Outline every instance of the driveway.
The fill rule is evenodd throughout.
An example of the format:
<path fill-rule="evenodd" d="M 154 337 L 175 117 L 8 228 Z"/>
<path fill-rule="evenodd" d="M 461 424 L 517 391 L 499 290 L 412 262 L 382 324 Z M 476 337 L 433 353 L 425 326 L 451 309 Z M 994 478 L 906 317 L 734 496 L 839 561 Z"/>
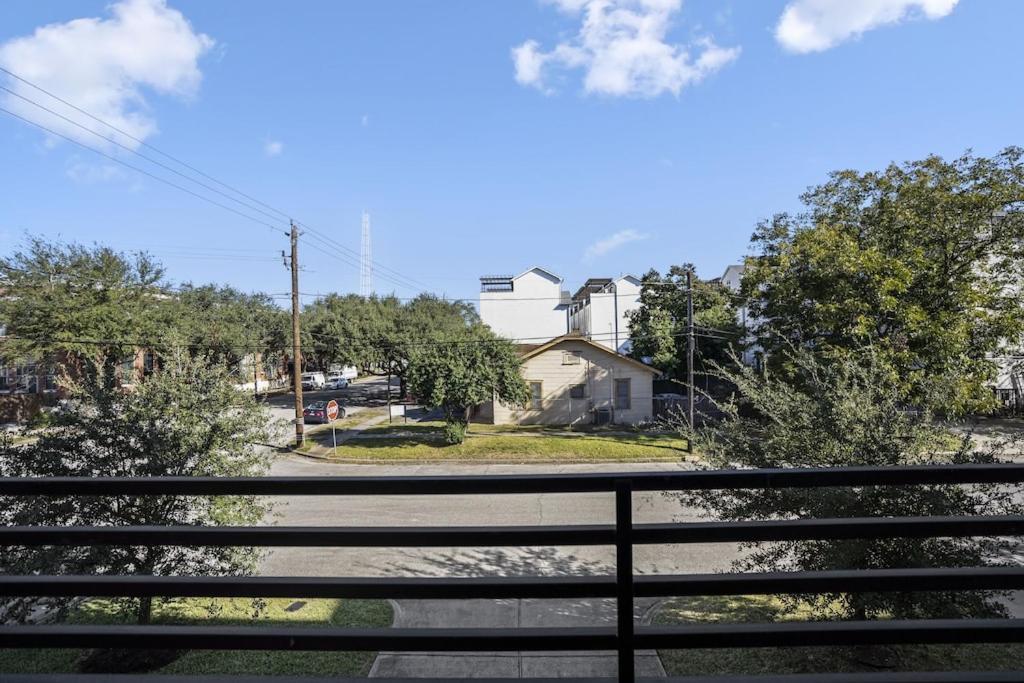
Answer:
<path fill-rule="evenodd" d="M 614 497 L 610 494 L 519 494 L 503 496 L 432 496 L 427 500 L 417 496 L 302 497 L 280 498 L 277 523 L 284 525 L 422 526 L 613 523 Z M 275 548 L 262 565 L 263 575 L 357 576 L 464 576 L 597 574 L 614 572 L 614 550 L 609 547 L 572 546 L 523 548 Z M 513 627 L 615 624 L 614 602 L 596 600 L 475 600 L 463 601 L 405 600 L 396 602 L 396 627 Z M 370 675 L 384 677 L 461 677 L 614 676 L 616 658 L 610 653 L 479 653 L 453 654 L 381 653 Z M 278 460 L 271 473 L 283 476 L 344 475 L 351 476 L 536 473 L 681 469 L 679 464 L 509 465 L 335 465 L 291 457 Z M 639 574 L 709 572 L 726 569 L 736 556 L 736 547 L 728 544 L 641 546 L 635 550 L 635 571 Z M 634 497 L 634 515 L 637 523 L 695 519 L 695 512 L 682 509 L 678 501 L 658 493 L 637 493 Z M 657 657 L 651 652 L 638 656 L 638 672 L 647 676 L 664 675 Z M 641 620 L 656 601 L 637 601 L 636 617 Z"/>

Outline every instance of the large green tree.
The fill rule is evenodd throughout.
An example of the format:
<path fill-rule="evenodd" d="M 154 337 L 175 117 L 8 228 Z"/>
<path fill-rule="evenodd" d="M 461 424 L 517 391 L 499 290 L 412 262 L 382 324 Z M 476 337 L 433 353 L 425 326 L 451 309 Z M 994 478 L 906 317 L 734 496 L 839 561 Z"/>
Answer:
<path fill-rule="evenodd" d="M 260 293 L 245 293 L 228 286 L 206 285 L 198 286 L 186 284 L 164 303 L 174 312 L 173 328 L 177 335 L 176 341 L 195 354 L 204 354 L 230 367 L 236 367 L 242 359 L 257 353 L 267 362 L 279 361 L 288 352 L 291 344 L 290 320 L 287 313 L 268 295 Z"/>
<path fill-rule="evenodd" d="M 1017 344 L 1024 332 L 1024 299 L 1019 285 L 1024 271 L 1024 167 L 1021 148 L 1010 148 L 989 159 L 968 154 L 949 162 L 937 157 L 891 166 L 879 172 L 840 171 L 802 197 L 807 212 L 796 216 L 781 214 L 759 226 L 752 239 L 759 254 L 750 261 L 743 281 L 752 317 L 760 320 L 761 344 L 778 360 L 778 351 L 790 344 L 819 351 L 855 348 L 868 343 L 877 347 L 906 384 L 910 401 L 952 413 L 990 408 L 993 394 L 985 387 L 996 371 L 991 357 L 1008 344 Z"/>
<path fill-rule="evenodd" d="M 124 254 L 102 246 L 89 247 L 75 244 L 50 243 L 38 238 L 30 238 L 26 246 L 0 259 L 0 320 L 6 324 L 8 337 L 0 343 L 0 356 L 10 359 L 48 360 L 57 356 L 75 363 L 94 362 L 112 366 L 144 344 L 135 341 L 163 338 L 167 328 L 158 303 L 166 294 L 162 267 L 145 253 Z"/>
<path fill-rule="evenodd" d="M 87 365 L 84 374 L 72 385 L 69 409 L 57 414 L 55 424 L 33 444 L 0 447 L 0 476 L 53 477 L 260 476 L 269 469 L 269 452 L 263 445 L 271 429 L 269 412 L 246 393 L 236 391 L 233 379 L 224 367 L 183 353 L 167 357 L 161 371 L 145 377 L 129 393 L 120 389 L 113 375 L 101 365 Z M 268 510 L 267 500 L 251 496 L 71 496 L 63 497 L 15 497 L 4 500 L 0 519 L 4 524 L 60 526 L 155 525 L 249 525 L 261 522 Z M 252 572 L 260 555 L 256 549 L 224 547 L 106 546 L 7 548 L 0 556 L 0 573 L 19 574 L 89 573 L 163 575 L 232 575 Z M 28 598 L 5 603 L 7 618 L 26 618 L 38 602 Z M 134 610 L 140 623 L 150 621 L 152 599 L 126 600 L 124 605 Z"/>
<path fill-rule="evenodd" d="M 687 373 L 687 302 L 686 275 L 692 264 L 671 266 L 665 275 L 653 269 L 642 277 L 640 306 L 630 313 L 632 347 L 630 355 L 636 359 L 649 358 L 653 366 L 675 378 L 685 378 Z M 693 275 L 693 297 L 694 321 L 698 335 L 695 357 L 695 372 L 703 373 L 709 364 L 727 362 L 731 349 L 738 349 L 743 341 L 743 331 L 738 322 L 735 294 L 717 280 L 703 280 Z"/>
<path fill-rule="evenodd" d="M 381 375 L 390 374 L 399 380 L 404 395 L 411 358 L 423 342 L 460 334 L 477 322 L 479 318 L 471 304 L 449 300 L 429 294 L 423 294 L 405 303 L 394 297 L 369 297 L 330 295 L 316 301 L 303 312 L 306 330 L 304 344 L 309 359 L 323 369 L 333 363 L 353 364 L 367 372 Z"/>
<path fill-rule="evenodd" d="M 827 357 L 807 350 L 785 350 L 786 374 L 743 367 L 719 369 L 726 381 L 736 387 L 739 401 L 722 406 L 728 418 L 703 425 L 695 434 L 705 469 L 883 466 L 985 463 L 997 462 L 1002 451 L 1015 452 L 1020 446 L 988 442 L 980 448 L 968 436 L 956 437 L 926 411 L 907 411 L 908 388 L 883 352 L 867 346 Z M 900 516 L 966 516 L 980 514 L 1020 514 L 1023 507 L 1011 488 L 994 485 L 898 487 L 843 487 L 696 491 L 684 497 L 684 504 L 703 510 L 710 517 L 727 521 Z M 807 540 L 747 544 L 738 566 L 745 570 L 768 571 L 949 567 L 982 566 L 1008 556 L 1015 543 L 1006 538 L 959 538 L 843 539 Z M 1003 608 L 995 593 L 983 591 L 909 592 L 808 594 L 788 603 L 790 609 L 809 601 L 819 618 L 950 618 L 1003 613 Z"/>
<path fill-rule="evenodd" d="M 470 408 L 493 399 L 515 407 L 525 405 L 529 397 L 528 387 L 520 372 L 521 361 L 514 344 L 498 337 L 483 324 L 477 323 L 457 333 L 449 333 L 422 344 L 413 353 L 410 361 L 409 384 L 418 401 L 428 408 L 442 408 L 447 426 L 446 434 L 450 443 L 461 442 L 467 426 Z"/>

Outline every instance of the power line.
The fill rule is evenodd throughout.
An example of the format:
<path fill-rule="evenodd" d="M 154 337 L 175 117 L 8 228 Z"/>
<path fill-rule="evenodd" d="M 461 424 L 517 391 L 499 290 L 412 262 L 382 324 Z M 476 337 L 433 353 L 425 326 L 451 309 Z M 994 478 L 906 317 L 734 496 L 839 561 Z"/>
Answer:
<path fill-rule="evenodd" d="M 238 194 L 279 214 L 284 218 L 288 218 L 287 214 L 215 178 L 181 160 L 130 134 L 108 122 L 79 107 L 19 75 L 1 66 L 0 71 L 41 92 L 97 122 L 119 133 L 129 139 L 156 152 L 161 155 Z"/>
<path fill-rule="evenodd" d="M 138 156 L 143 159 L 175 174 L 206 189 L 224 197 L 258 213 L 262 214 L 272 220 L 278 220 L 277 216 L 240 200 L 233 196 L 198 180 L 166 164 L 147 156 L 128 146 L 123 144 L 112 138 L 103 135 L 47 107 L 21 95 L 4 86 L 0 85 L 0 89 L 69 123 L 118 147 Z"/>
<path fill-rule="evenodd" d="M 291 220 L 289 214 L 238 189 L 163 151 L 158 148 L 81 108 L 4 67 L 0 67 L 0 71 L 6 74 L 137 143 L 250 201 L 274 212 L 282 219 Z M 0 86 L 5 91 L 102 139 L 226 198 L 273 220 L 279 218 L 257 207 L 253 206 L 139 152 L 135 149 L 100 133 L 4 86 Z M 35 125 L 52 134 L 79 145 L 125 166 L 197 196 L 201 196 L 81 143 L 7 110 L 0 110 L 28 123 Z M 413 289 L 429 289 L 430 287 L 405 276 L 398 271 L 373 261 L 376 267 L 389 272 L 405 281 L 401 286 Z M 295 222 L 336 248 L 354 254 L 355 252 L 310 226 Z M 214 204 L 243 215 L 239 212 L 204 198 Z"/>
<path fill-rule="evenodd" d="M 53 130 L 43 125 L 21 116 L 7 109 L 0 107 L 0 111 L 74 144 L 151 178 L 187 193 L 197 198 L 268 228 L 274 232 L 283 232 L 279 226 L 272 225 L 189 189 L 124 161 L 116 157 Z"/>

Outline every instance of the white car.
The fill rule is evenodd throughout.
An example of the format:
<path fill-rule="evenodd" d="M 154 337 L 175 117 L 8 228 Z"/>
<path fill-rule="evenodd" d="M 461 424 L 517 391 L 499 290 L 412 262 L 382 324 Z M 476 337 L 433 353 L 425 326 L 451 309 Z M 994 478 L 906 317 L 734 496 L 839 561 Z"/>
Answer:
<path fill-rule="evenodd" d="M 317 390 L 325 388 L 326 381 L 323 373 L 319 372 L 310 372 L 308 373 L 303 373 L 301 377 L 301 385 L 304 390 Z"/>
<path fill-rule="evenodd" d="M 343 389 L 347 387 L 349 383 L 348 379 L 339 374 L 333 374 L 326 378 L 325 389 L 332 390 Z"/>

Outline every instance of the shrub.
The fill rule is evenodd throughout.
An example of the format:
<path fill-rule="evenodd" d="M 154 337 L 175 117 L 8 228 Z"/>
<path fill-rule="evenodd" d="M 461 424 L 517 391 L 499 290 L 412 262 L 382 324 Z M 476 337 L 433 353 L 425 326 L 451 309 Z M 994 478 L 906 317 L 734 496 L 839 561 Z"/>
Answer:
<path fill-rule="evenodd" d="M 443 438 L 445 443 L 451 445 L 457 445 L 464 442 L 468 425 L 463 422 L 453 421 L 455 422 L 446 422 L 443 431 Z"/>

